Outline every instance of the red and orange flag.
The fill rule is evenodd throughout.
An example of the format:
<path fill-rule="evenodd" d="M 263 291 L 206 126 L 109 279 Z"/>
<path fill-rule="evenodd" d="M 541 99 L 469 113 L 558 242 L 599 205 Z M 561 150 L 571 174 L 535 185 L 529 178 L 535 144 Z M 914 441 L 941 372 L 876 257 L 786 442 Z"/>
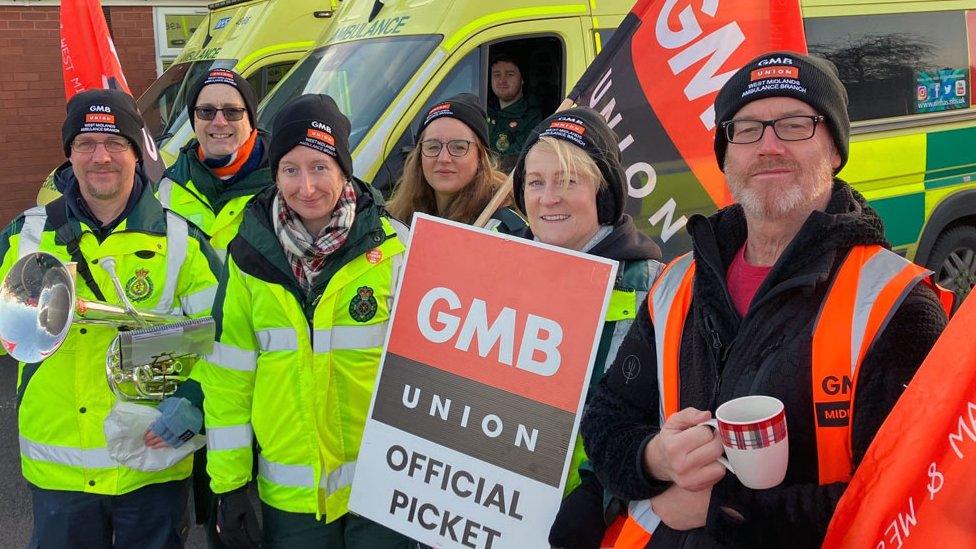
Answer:
<path fill-rule="evenodd" d="M 60 26 L 62 61 L 66 99 L 69 100 L 76 93 L 90 89 L 118 89 L 132 95 L 125 79 L 117 53 L 106 23 L 99 0 L 62 0 L 60 11 Z"/>
<path fill-rule="evenodd" d="M 825 548 L 865 547 L 881 549 L 899 547 L 941 548 L 976 547 L 976 388 L 976 339 L 972 336 L 976 321 L 976 298 L 963 303 L 878 432 L 837 507 L 824 543 Z"/>

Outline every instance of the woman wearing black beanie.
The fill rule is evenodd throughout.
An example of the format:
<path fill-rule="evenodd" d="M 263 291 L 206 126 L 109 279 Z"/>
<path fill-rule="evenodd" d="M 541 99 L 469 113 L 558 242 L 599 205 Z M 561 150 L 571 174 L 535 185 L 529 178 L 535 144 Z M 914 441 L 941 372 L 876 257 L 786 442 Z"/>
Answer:
<path fill-rule="evenodd" d="M 619 268 L 591 379 L 591 387 L 595 387 L 612 361 L 646 294 L 662 267 L 660 249 L 649 237 L 638 231 L 631 217 L 623 213 L 626 185 L 616 136 L 598 112 L 582 107 L 558 112 L 542 122 L 529 137 L 513 171 L 513 185 L 516 203 L 527 214 L 528 228 L 522 233 L 524 237 L 618 261 Z M 581 439 L 578 439 L 571 464 L 565 497 L 550 532 L 549 542 L 553 547 L 598 548 L 608 523 L 614 519 L 614 509 L 607 506 L 602 485 L 588 466 Z"/>
<path fill-rule="evenodd" d="M 231 243 L 215 304 L 216 340 L 213 353 L 200 363 L 208 439 L 208 468 L 218 500 L 217 528 L 222 541 L 230 547 L 288 548 L 294 547 L 407 548 L 412 542 L 396 532 L 348 512 L 347 503 L 390 314 L 397 274 L 405 251 L 406 227 L 389 218 L 373 188 L 354 178 L 349 143 L 350 123 L 329 95 L 304 95 L 286 104 L 274 120 L 269 150 L 271 171 L 275 184 L 251 199 L 236 238 Z M 257 482 L 263 517 L 263 536 L 245 488 L 252 472 L 252 446 L 259 448 Z"/>
<path fill-rule="evenodd" d="M 468 224 L 474 223 L 488 204 L 496 190 L 504 184 L 505 176 L 497 168 L 487 144 L 488 134 L 487 116 L 476 95 L 462 92 L 430 108 L 416 135 L 417 145 L 407 157 L 402 176 L 396 185 L 387 207 L 394 217 L 410 223 L 414 213 L 421 212 Z M 524 220 L 508 206 L 502 206 L 494 214 L 485 227 L 505 233 L 513 233 L 524 229 Z"/>

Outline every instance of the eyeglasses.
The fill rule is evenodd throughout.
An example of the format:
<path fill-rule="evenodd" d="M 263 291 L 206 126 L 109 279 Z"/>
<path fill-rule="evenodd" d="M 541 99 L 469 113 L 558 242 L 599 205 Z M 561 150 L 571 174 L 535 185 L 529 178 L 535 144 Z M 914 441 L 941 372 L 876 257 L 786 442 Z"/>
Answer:
<path fill-rule="evenodd" d="M 445 145 L 450 156 L 457 157 L 463 157 L 468 153 L 470 146 L 473 142 L 466 140 L 452 140 L 445 142 L 431 139 L 421 142 L 421 152 L 425 157 L 434 158 L 438 156 Z"/>
<path fill-rule="evenodd" d="M 817 124 L 825 120 L 823 115 L 801 115 L 780 118 L 772 120 L 732 120 L 721 123 L 729 142 L 737 144 L 748 144 L 757 142 L 761 140 L 767 127 L 772 127 L 775 134 L 781 141 L 800 141 L 810 139 L 814 136 Z"/>
<path fill-rule="evenodd" d="M 71 143 L 71 149 L 76 152 L 83 153 L 93 153 L 99 144 L 103 145 L 106 151 L 112 153 L 120 153 L 130 149 L 130 144 L 128 140 L 119 140 L 109 139 L 105 141 L 86 140 L 76 140 Z"/>
<path fill-rule="evenodd" d="M 228 121 L 238 121 L 242 120 L 246 112 L 246 108 L 238 107 L 226 107 L 222 108 L 208 107 L 195 107 L 194 112 L 196 117 L 201 120 L 210 121 L 215 118 L 217 112 L 222 112 L 224 117 Z"/>

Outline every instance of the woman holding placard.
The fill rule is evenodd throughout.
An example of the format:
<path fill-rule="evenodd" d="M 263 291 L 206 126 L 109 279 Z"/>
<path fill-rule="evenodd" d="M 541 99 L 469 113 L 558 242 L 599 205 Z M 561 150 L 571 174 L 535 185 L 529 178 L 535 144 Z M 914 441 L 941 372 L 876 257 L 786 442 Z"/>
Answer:
<path fill-rule="evenodd" d="M 623 212 L 627 181 L 621 164 L 617 137 L 597 111 L 579 107 L 556 113 L 542 122 L 529 138 L 513 172 L 513 187 L 516 203 L 527 215 L 528 227 L 521 235 L 544 243 L 584 252 L 619 261 L 619 267 L 590 384 L 593 388 L 612 361 L 648 290 L 662 267 L 660 249 L 651 239 L 637 230 L 632 218 Z M 566 488 L 567 493 L 550 534 L 550 543 L 556 547 L 597 547 L 604 534 L 606 510 L 602 485 L 586 464 L 582 444 L 578 438 Z"/>
<path fill-rule="evenodd" d="M 487 116 L 477 96 L 463 92 L 435 105 L 427 112 L 416 136 L 417 145 L 407 157 L 403 173 L 387 205 L 388 210 L 395 217 L 409 223 L 416 211 L 468 224 L 474 223 L 491 199 L 495 191 L 504 183 L 505 175 L 497 169 L 487 144 L 488 134 Z M 512 209 L 504 205 L 495 211 L 485 227 L 508 234 L 523 230 L 526 222 Z"/>
<path fill-rule="evenodd" d="M 213 352 L 197 366 L 203 388 L 208 442 L 208 471 L 218 498 L 217 529 L 223 543 L 232 547 L 316 547 L 408 547 L 411 541 L 392 531 L 346 511 L 360 443 L 389 319 L 395 283 L 404 251 L 405 227 L 388 216 L 379 197 L 368 185 L 354 178 L 349 145 L 350 124 L 330 96 L 305 94 L 284 107 L 275 119 L 269 149 L 270 165 L 275 184 L 253 198 L 246 212 L 237 237 L 232 241 L 214 307 L 217 335 Z M 252 472 L 252 445 L 258 446 L 258 485 L 263 517 L 263 537 L 245 489 Z"/>

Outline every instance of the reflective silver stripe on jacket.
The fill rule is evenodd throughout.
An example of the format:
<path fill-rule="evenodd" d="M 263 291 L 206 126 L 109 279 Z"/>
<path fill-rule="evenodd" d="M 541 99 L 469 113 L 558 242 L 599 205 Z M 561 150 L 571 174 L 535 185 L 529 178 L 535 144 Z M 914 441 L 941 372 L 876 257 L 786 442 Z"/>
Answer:
<path fill-rule="evenodd" d="M 497 228 L 502 225 L 502 221 L 498 219 L 489 219 L 486 223 L 483 228 L 490 231 L 496 231 Z"/>
<path fill-rule="evenodd" d="M 157 194 L 159 202 L 161 203 L 164 208 L 169 209 L 171 206 L 171 196 L 175 183 L 172 179 L 165 177 L 160 181 Z"/>
<path fill-rule="evenodd" d="M 324 483 L 327 493 L 333 493 L 347 486 L 351 486 L 354 478 L 356 466 L 356 461 L 343 463 L 338 469 L 331 472 L 325 479 Z"/>
<path fill-rule="evenodd" d="M 861 268 L 854 305 L 851 338 L 851 359 L 850 370 L 853 376 L 857 369 L 859 353 L 865 338 L 871 311 L 882 290 L 912 262 L 887 249 L 882 249 L 868 260 Z M 879 328 L 875 338 L 882 333 L 891 317 L 909 292 L 922 277 L 932 275 L 931 271 L 925 271 L 911 284 L 907 285 L 899 299 L 891 309 Z"/>
<path fill-rule="evenodd" d="M 662 520 L 653 512 L 649 499 L 637 501 L 631 501 L 628 506 L 628 515 L 643 528 L 648 534 L 652 534 Z"/>
<path fill-rule="evenodd" d="M 396 219 L 388 218 L 388 221 L 396 233 L 398 239 L 405 248 L 409 246 L 411 232 L 410 228 Z"/>
<path fill-rule="evenodd" d="M 290 328 L 274 328 L 257 331 L 255 334 L 261 350 L 268 352 L 275 351 L 293 351 L 298 349 L 297 335 L 294 329 Z"/>
<path fill-rule="evenodd" d="M 406 251 L 393 256 L 392 261 L 391 288 L 387 302 L 388 310 L 393 311 L 393 306 L 394 296 L 396 295 L 400 276 L 404 263 L 406 255 Z M 397 233 L 397 238 L 406 249 L 409 245 L 410 237 L 411 233 L 410 228 L 394 219 L 388 219 L 391 225 Z"/>
<path fill-rule="evenodd" d="M 283 486 L 290 486 L 306 488 L 314 488 L 314 472 L 311 466 L 297 465 L 286 465 L 273 462 L 260 455 L 259 460 L 259 475 L 271 483 Z M 320 480 L 319 487 L 325 489 L 330 494 L 352 484 L 355 472 L 356 461 L 345 463 Z"/>
<path fill-rule="evenodd" d="M 369 349 L 383 346 L 389 323 L 385 321 L 377 324 L 354 326 L 335 326 L 330 329 L 314 330 L 314 339 L 313 350 L 317 353 L 323 353 L 335 350 L 358 350 Z"/>
<path fill-rule="evenodd" d="M 209 451 L 220 450 L 229 450 L 245 448 L 250 449 L 252 445 L 253 437 L 253 432 L 251 423 L 239 425 L 220 427 L 208 427 L 206 432 L 207 436 L 207 447 Z"/>
<path fill-rule="evenodd" d="M 41 206 L 36 206 L 27 210 L 24 215 L 25 215 L 24 223 L 19 234 L 19 238 L 18 259 L 30 254 L 38 251 L 47 217 L 46 208 Z"/>
<path fill-rule="evenodd" d="M 174 309 L 178 281 L 180 272 L 188 252 L 188 246 L 189 230 L 187 222 L 181 217 L 167 210 L 166 215 L 167 230 L 166 235 L 167 242 L 166 259 L 166 277 L 162 293 L 155 309 L 158 313 L 171 313 Z"/>
<path fill-rule="evenodd" d="M 33 460 L 55 463 L 74 467 L 93 468 L 117 468 L 120 464 L 110 457 L 107 448 L 85 449 L 36 443 L 20 435 L 19 442 L 21 454 Z"/>
<path fill-rule="evenodd" d="M 214 343 L 212 351 L 206 358 L 207 361 L 223 368 L 247 372 L 251 372 L 256 370 L 258 352 L 241 349 L 235 346 L 224 343 L 218 341 Z"/>
<path fill-rule="evenodd" d="M 670 269 L 666 270 L 660 277 L 657 286 L 653 288 L 652 303 L 657 369 L 658 386 L 659 392 L 663 395 L 664 381 L 664 348 L 665 334 L 670 311 L 680 284 L 693 263 L 693 257 L 691 253 L 687 253 L 674 260 Z M 664 399 L 659 397 L 659 422 L 662 427 L 666 419 L 664 411 Z"/>
<path fill-rule="evenodd" d="M 180 298 L 182 309 L 184 313 L 191 316 L 211 309 L 217 292 L 217 286 L 213 285 L 209 287 L 184 297 Z"/>

